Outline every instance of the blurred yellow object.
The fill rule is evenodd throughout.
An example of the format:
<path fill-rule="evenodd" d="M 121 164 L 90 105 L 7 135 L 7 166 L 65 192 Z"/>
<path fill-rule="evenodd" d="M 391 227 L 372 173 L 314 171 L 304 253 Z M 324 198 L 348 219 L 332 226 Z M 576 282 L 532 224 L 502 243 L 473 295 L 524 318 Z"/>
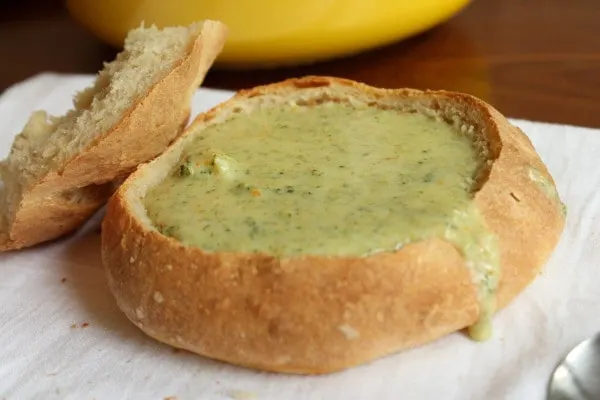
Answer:
<path fill-rule="evenodd" d="M 186 25 L 201 19 L 215 19 L 224 22 L 230 29 L 229 39 L 216 64 L 232 66 L 269 66 L 285 64 L 299 64 L 347 55 L 390 43 L 424 31 L 450 18 L 467 5 L 472 0 L 243 0 L 66 0 L 71 15 L 101 39 L 117 47 L 121 46 L 128 30 L 139 26 L 142 21 L 147 25 L 154 24 L 160 27 L 172 25 Z"/>

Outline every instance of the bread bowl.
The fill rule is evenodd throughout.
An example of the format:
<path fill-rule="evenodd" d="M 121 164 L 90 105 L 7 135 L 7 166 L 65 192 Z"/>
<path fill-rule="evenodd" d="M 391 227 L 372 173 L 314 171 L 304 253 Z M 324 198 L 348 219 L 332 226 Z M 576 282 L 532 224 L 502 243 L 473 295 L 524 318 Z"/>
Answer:
<path fill-rule="evenodd" d="M 93 84 L 74 96 L 73 108 L 61 116 L 49 116 L 43 111 L 35 111 L 14 140 L 8 157 L 0 163 L 0 173 L 3 185 L 0 195 L 0 251 L 15 250 L 58 238 L 76 229 L 106 203 L 118 182 L 138 165 L 160 154 L 185 127 L 189 119 L 192 96 L 223 47 L 227 31 L 225 26 L 217 21 L 202 21 L 183 27 L 169 27 L 162 29 L 141 26 L 128 32 L 122 51 L 98 73 Z"/>
<path fill-rule="evenodd" d="M 146 334 L 160 341 L 214 359 L 261 370 L 305 374 L 328 373 L 359 365 L 396 352 L 427 343 L 465 327 L 475 340 L 488 339 L 493 313 L 509 304 L 538 275 L 560 238 L 566 213 L 551 176 L 526 135 L 491 106 L 469 95 L 442 91 L 386 90 L 347 80 L 325 77 L 303 77 L 239 92 L 230 100 L 197 117 L 184 134 L 160 156 L 141 167 L 126 180 L 109 201 L 102 228 L 102 255 L 109 287 L 123 313 Z M 306 234 L 294 233 L 299 226 Z"/>

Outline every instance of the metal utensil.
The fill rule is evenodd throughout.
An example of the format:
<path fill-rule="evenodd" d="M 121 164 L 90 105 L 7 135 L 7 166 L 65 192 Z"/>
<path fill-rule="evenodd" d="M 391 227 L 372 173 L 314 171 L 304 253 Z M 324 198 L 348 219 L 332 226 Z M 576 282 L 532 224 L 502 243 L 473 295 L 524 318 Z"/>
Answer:
<path fill-rule="evenodd" d="M 547 400 L 600 400 L 600 332 L 594 336 L 580 343 L 572 349 L 556 368 L 550 380 Z"/>

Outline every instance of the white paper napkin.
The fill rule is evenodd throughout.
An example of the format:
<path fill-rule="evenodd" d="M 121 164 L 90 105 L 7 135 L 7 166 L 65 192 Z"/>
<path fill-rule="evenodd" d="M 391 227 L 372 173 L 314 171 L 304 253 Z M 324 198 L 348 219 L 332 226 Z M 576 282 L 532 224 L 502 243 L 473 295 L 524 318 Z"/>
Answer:
<path fill-rule="evenodd" d="M 207 360 L 185 352 L 178 352 L 147 337 L 128 321 L 117 308 L 105 285 L 99 251 L 99 215 L 74 236 L 35 248 L 0 255 L 0 399 L 160 399 L 254 399 L 259 400 L 312 399 L 316 400 L 355 399 L 402 400 L 423 399 L 519 399 L 529 400 L 544 399 L 549 374 L 568 349 L 600 328 L 600 130 L 514 120 L 529 135 L 557 181 L 559 190 L 568 207 L 568 223 L 560 244 L 539 278 L 494 320 L 495 336 L 488 342 L 477 344 L 460 334 L 453 334 L 434 343 L 337 374 L 317 377 L 302 377 L 262 373 Z M 42 74 L 11 88 L 0 97 L 0 157 L 6 156 L 14 134 L 18 134 L 32 109 L 45 109 L 56 115 L 69 107 L 73 93 L 90 83 L 92 77 Z M 201 89 L 194 99 L 194 113 L 228 99 L 230 92 Z"/>

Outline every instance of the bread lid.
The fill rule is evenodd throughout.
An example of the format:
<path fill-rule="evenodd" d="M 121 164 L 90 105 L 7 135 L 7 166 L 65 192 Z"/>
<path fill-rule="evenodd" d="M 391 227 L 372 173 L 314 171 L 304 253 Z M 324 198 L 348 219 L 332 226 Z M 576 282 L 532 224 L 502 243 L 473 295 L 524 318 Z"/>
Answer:
<path fill-rule="evenodd" d="M 99 72 L 93 84 L 75 96 L 73 108 L 61 117 L 50 117 L 41 111 L 33 113 L 23 130 L 15 139 L 8 158 L 2 162 L 0 170 L 4 186 L 0 196 L 0 250 L 9 250 L 29 246 L 59 237 L 77 228 L 105 203 L 114 189 L 113 184 L 128 174 L 139 164 L 159 155 L 183 129 L 188 122 L 191 104 L 191 97 L 222 48 L 226 34 L 226 27 L 218 21 L 204 21 L 185 27 L 170 27 L 162 29 L 143 26 L 129 32 L 122 52 Z"/>

